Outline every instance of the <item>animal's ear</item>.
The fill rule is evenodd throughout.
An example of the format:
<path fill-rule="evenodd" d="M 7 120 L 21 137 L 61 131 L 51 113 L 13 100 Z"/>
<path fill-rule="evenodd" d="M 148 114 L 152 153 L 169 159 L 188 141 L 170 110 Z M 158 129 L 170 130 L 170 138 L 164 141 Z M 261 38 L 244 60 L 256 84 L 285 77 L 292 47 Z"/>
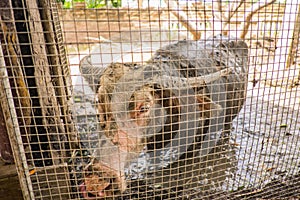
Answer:
<path fill-rule="evenodd" d="M 222 110 L 223 110 L 222 106 L 213 101 L 208 96 L 200 94 L 199 93 L 196 97 L 197 102 L 199 105 L 199 109 L 201 112 L 203 117 L 206 118 L 210 118 L 219 116 Z"/>
<path fill-rule="evenodd" d="M 94 92 L 97 92 L 97 90 L 99 86 L 99 81 L 102 73 L 105 68 L 103 67 L 96 67 L 92 65 L 90 55 L 85 57 L 80 61 L 79 68 L 80 72 L 83 77 L 88 83 Z"/>

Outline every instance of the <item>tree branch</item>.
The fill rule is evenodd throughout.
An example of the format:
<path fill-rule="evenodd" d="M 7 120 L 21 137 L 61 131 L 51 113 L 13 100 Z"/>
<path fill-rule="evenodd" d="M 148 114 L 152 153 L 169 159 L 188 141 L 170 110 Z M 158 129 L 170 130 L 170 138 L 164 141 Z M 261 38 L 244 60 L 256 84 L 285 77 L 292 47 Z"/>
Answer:
<path fill-rule="evenodd" d="M 232 12 L 231 10 L 229 11 L 227 20 L 226 24 L 228 24 L 233 16 L 234 16 L 235 12 L 236 14 L 238 10 L 242 5 L 245 1 L 246 0 L 241 0 L 234 10 Z"/>
<path fill-rule="evenodd" d="M 219 0 L 215 3 L 217 3 L 217 8 L 219 15 L 215 15 L 217 14 L 213 12 L 213 14 L 216 18 L 220 19 L 223 23 L 222 24 L 222 30 L 223 28 L 222 34 L 227 35 L 229 30 L 228 28 L 228 24 L 230 23 L 232 17 L 237 13 L 238 9 L 242 6 L 245 1 L 246 0 L 241 0 L 238 5 L 234 8 L 234 5 L 237 5 L 232 3 L 229 10 L 228 10 L 227 15 L 226 17 L 226 13 L 223 13 L 222 2 L 223 1 Z"/>
<path fill-rule="evenodd" d="M 270 0 L 272 1 L 267 1 L 265 4 L 261 5 L 260 6 L 260 2 L 258 2 L 251 7 L 250 9 L 245 12 L 245 13 L 249 12 L 249 13 L 244 21 L 246 23 L 244 23 L 242 32 L 240 36 L 240 38 L 244 39 L 246 35 L 248 32 L 249 28 L 251 24 L 251 20 L 254 15 L 259 11 L 264 8 L 274 3 L 277 0 Z"/>
<path fill-rule="evenodd" d="M 190 22 L 190 21 L 187 15 L 184 11 L 180 10 L 179 7 L 178 3 L 175 2 L 171 0 L 170 1 L 166 0 L 164 0 L 168 7 L 169 11 L 173 12 L 172 13 L 185 28 L 193 35 L 193 39 L 195 40 L 199 40 L 201 38 L 201 34 L 198 30 L 197 32 L 197 28 L 196 24 Z"/>
<path fill-rule="evenodd" d="M 223 13 L 222 6 L 222 0 L 218 0 L 217 3 L 218 12 L 220 13 L 220 16 L 223 16 L 222 11 Z"/>
<path fill-rule="evenodd" d="M 225 14 L 223 13 L 222 2 L 223 1 L 219 0 L 216 2 L 217 6 L 217 11 L 219 14 L 220 15 L 216 15 L 216 13 L 215 13 L 213 9 L 213 13 L 214 17 L 215 17 L 223 21 L 227 21 L 227 18 Z"/>

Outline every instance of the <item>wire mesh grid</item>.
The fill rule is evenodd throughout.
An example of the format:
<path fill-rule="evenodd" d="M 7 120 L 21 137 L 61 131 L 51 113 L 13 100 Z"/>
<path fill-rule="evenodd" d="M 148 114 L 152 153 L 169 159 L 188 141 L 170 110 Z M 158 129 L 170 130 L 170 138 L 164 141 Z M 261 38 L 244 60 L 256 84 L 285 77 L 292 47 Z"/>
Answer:
<path fill-rule="evenodd" d="M 17 168 L 24 199 L 296 199 L 300 197 L 299 152 L 300 119 L 299 114 L 300 96 L 299 87 L 300 75 L 298 55 L 300 22 L 299 1 L 228 1 L 168 0 L 156 1 L 136 0 L 100 1 L 5 0 L 0 2 L 1 76 L 1 114 L 7 119 L 1 128 L 7 132 Z M 12 162 L 3 155 L 8 152 L 7 145 L 0 145 L 0 157 L 5 163 Z"/>

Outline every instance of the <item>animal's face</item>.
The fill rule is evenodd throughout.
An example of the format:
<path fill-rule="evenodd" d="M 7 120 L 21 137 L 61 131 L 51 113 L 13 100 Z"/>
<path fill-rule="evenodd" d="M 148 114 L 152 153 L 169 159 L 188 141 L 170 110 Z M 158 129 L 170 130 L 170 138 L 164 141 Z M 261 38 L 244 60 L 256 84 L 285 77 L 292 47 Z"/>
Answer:
<path fill-rule="evenodd" d="M 137 125 L 140 126 L 147 126 L 149 122 L 149 115 L 150 109 L 156 102 L 157 101 L 155 96 L 154 89 L 149 87 L 144 87 L 143 89 L 136 91 L 130 99 L 129 106 L 129 113 L 130 119 L 134 120 Z"/>
<path fill-rule="evenodd" d="M 162 133 L 162 131 L 169 132 L 168 137 L 169 139 L 171 137 L 170 130 L 176 126 L 179 119 L 180 108 L 179 105 L 179 101 L 170 91 L 154 86 L 147 85 L 133 92 L 128 103 L 128 113 L 126 113 L 127 117 L 130 121 L 132 129 L 124 127 L 121 127 L 117 124 L 114 113 L 112 113 L 112 103 L 110 98 L 111 96 L 106 92 L 102 92 L 105 88 L 101 86 L 99 89 L 98 104 L 99 118 L 102 129 L 104 130 L 107 137 L 111 139 L 113 143 L 119 146 L 121 150 L 132 152 L 140 152 L 146 145 L 147 141 L 153 140 L 153 136 L 145 135 L 145 129 L 156 129 L 155 125 L 159 126 L 163 124 L 167 125 L 163 129 L 152 131 L 150 132 Z M 153 116 L 153 111 L 157 105 L 164 110 L 164 113 L 160 112 L 157 116 Z M 154 117 L 157 124 L 150 124 Z M 169 117 L 161 116 L 163 115 L 167 115 Z"/>

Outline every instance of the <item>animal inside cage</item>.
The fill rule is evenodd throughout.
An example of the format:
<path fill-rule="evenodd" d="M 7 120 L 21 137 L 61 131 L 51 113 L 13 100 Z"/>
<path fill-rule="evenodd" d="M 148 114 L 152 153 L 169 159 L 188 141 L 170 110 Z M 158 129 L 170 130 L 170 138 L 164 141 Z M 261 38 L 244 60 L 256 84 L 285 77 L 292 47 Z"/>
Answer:
<path fill-rule="evenodd" d="M 300 197 L 299 157 L 300 116 L 299 112 L 300 98 L 299 85 L 300 77 L 298 49 L 299 45 L 300 3 L 296 1 L 199 1 L 168 0 L 160 1 L 130 0 L 108 1 L 1 0 L 0 5 L 0 88 L 1 94 L 0 133 L 0 199 L 183 199 L 296 199 Z"/>

